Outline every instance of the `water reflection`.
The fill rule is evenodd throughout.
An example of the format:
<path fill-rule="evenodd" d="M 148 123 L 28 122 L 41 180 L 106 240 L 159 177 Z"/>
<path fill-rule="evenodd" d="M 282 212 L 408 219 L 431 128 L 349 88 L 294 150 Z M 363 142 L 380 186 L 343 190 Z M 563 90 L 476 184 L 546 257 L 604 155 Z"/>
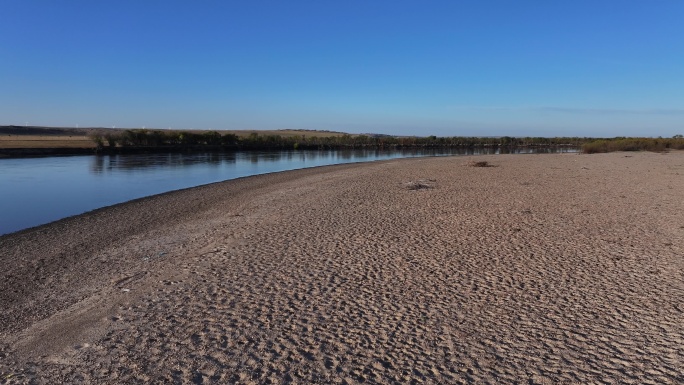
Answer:
<path fill-rule="evenodd" d="M 221 165 L 242 162 L 257 164 L 261 162 L 308 162 L 322 160 L 333 162 L 357 162 L 405 157 L 432 156 L 467 155 L 526 154 L 578 152 L 577 148 L 569 147 L 522 147 L 510 148 L 486 147 L 484 148 L 406 149 L 396 150 L 368 149 L 346 150 L 266 151 L 211 153 L 201 153 L 137 154 L 96 156 L 92 158 L 90 170 L 95 174 L 101 174 L 107 171 L 119 170 L 117 171 L 148 169 L 182 167 L 186 167 L 198 164 L 217 167 Z"/>
<path fill-rule="evenodd" d="M 124 155 L 115 155 L 93 156 L 91 164 L 91 171 L 96 174 L 101 174 L 106 171 L 117 170 L 129 170 L 144 169 L 164 167 L 185 167 L 200 164 L 210 166 L 217 166 L 223 163 L 236 163 L 236 158 L 235 153 L 205 153 L 193 154 L 172 153 L 168 154 L 146 154 Z"/>

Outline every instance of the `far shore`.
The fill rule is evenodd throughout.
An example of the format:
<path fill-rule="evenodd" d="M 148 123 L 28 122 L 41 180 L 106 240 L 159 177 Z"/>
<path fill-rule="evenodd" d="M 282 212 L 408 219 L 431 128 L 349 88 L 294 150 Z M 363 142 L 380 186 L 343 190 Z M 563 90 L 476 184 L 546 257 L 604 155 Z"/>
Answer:
<path fill-rule="evenodd" d="M 684 323 L 684 258 L 684 150 L 659 153 L 562 154 L 419 158 L 330 166 L 249 177 L 139 199 L 0 237 L 0 378 L 3 383 L 375 383 L 684 383 Z"/>
<path fill-rule="evenodd" d="M 341 132 L 310 130 L 266 130 L 262 131 L 246 130 L 181 130 L 89 128 L 0 126 L 0 158 L 34 157 L 68 155 L 99 155 L 157 153 L 179 153 L 290 150 L 350 150 L 367 149 L 384 150 L 457 148 L 462 149 L 500 149 L 502 153 L 521 148 L 540 148 L 557 149 L 578 148 L 588 138 L 563 138 L 461 137 L 439 138 L 434 136 L 420 137 L 395 136 L 376 134 L 349 134 Z"/>

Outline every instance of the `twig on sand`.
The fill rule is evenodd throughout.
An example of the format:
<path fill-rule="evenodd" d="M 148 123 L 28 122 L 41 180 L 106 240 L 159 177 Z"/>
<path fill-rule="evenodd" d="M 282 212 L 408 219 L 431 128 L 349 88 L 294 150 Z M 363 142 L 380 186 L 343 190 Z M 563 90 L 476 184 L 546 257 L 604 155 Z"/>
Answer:
<path fill-rule="evenodd" d="M 467 165 L 471 167 L 498 167 L 496 166 L 491 164 L 486 161 L 470 161 Z"/>

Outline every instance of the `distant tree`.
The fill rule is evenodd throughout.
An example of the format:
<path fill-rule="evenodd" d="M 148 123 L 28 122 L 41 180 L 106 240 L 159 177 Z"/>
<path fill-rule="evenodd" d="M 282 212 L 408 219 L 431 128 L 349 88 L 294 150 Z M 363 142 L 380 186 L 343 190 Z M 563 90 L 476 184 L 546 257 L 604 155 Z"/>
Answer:
<path fill-rule="evenodd" d="M 203 136 L 204 142 L 208 145 L 220 145 L 222 141 L 221 135 L 219 132 L 215 131 L 210 131 L 203 134 Z"/>
<path fill-rule="evenodd" d="M 107 142 L 108 147 L 112 148 L 115 147 L 116 147 L 117 141 L 118 140 L 117 135 L 111 134 L 106 134 L 104 137 L 104 138 Z"/>
<path fill-rule="evenodd" d="M 237 135 L 235 134 L 230 133 L 222 136 L 221 141 L 223 145 L 235 145 L 237 144 L 239 139 Z"/>
<path fill-rule="evenodd" d="M 91 138 L 95 143 L 98 150 L 103 148 L 104 146 L 104 139 L 102 135 L 98 134 L 93 134 L 91 137 Z"/>

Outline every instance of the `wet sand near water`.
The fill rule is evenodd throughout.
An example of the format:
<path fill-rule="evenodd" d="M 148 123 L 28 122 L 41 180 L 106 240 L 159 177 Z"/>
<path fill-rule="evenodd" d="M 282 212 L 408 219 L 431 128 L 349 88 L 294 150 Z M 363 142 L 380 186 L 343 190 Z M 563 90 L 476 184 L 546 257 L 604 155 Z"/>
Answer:
<path fill-rule="evenodd" d="M 518 384 L 591 383 L 675 384 L 684 382 L 684 151 L 663 154 L 637 153 L 479 156 L 407 159 L 300 170 L 246 178 L 145 198 L 0 237 L 0 383 L 77 384 L 152 383 L 451 383 L 503 383 Z M 496 167 L 470 167 L 471 161 L 485 161 Z"/>

